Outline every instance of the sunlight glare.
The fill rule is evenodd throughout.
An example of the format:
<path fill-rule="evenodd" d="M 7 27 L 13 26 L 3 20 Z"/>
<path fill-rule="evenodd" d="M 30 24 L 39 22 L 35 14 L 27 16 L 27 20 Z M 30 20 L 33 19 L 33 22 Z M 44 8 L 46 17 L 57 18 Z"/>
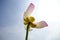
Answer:
<path fill-rule="evenodd" d="M 48 22 L 48 21 L 51 22 L 52 22 L 60 20 L 59 16 L 60 17 L 59 13 L 60 14 L 59 10 L 60 12 L 59 7 L 56 1 L 57 0 L 41 0 L 37 2 L 39 3 L 37 4 L 35 4 L 35 8 L 32 14 L 31 14 L 34 18 L 35 16 L 36 21 L 34 22 L 40 22 L 38 21 L 44 20 Z"/>

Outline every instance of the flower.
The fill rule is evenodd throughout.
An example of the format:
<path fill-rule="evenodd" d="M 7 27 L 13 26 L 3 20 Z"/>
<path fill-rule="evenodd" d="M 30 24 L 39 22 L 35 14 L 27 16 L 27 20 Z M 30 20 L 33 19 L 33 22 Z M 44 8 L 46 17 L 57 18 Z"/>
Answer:
<path fill-rule="evenodd" d="M 42 21 L 34 23 L 35 19 L 32 15 L 31 17 L 30 15 L 33 11 L 35 7 L 32 3 L 31 3 L 25 12 L 24 11 L 23 19 L 25 27 L 26 29 L 28 24 L 30 21 L 29 30 L 31 30 L 31 28 L 40 28 L 38 29 L 43 28 L 49 25 L 44 21 Z"/>

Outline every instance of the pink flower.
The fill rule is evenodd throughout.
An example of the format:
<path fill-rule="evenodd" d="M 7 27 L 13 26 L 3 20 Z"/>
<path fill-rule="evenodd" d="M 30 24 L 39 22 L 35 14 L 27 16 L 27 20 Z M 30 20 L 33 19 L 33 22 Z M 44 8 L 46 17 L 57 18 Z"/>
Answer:
<path fill-rule="evenodd" d="M 44 21 L 42 21 L 34 23 L 35 19 L 32 15 L 31 17 L 30 15 L 33 11 L 35 7 L 34 4 L 31 3 L 25 12 L 23 17 L 25 26 L 29 24 L 27 23 L 30 22 L 30 27 L 28 28 L 40 28 L 38 29 L 46 27 L 49 25 Z M 27 28 L 26 26 L 25 28 Z"/>

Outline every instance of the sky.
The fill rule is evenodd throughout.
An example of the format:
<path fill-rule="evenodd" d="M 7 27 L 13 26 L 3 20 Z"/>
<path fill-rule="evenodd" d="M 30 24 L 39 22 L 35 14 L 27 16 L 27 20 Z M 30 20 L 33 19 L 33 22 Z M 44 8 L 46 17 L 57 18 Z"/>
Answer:
<path fill-rule="evenodd" d="M 25 33 L 26 31 L 24 27 L 23 20 L 23 15 L 30 3 L 33 3 L 35 6 L 35 8 L 31 15 L 31 16 L 35 17 L 36 21 L 35 19 L 35 22 L 38 22 L 43 20 L 47 22 L 48 23 L 48 27 L 40 29 L 33 29 L 33 31 L 29 32 L 29 40 L 60 40 L 60 30 L 59 32 L 60 28 L 60 17 L 59 19 L 60 15 L 60 0 L 0 0 L 1 5 L 0 3 L 1 6 L 0 7 L 1 11 L 0 9 L 0 40 L 25 40 Z"/>

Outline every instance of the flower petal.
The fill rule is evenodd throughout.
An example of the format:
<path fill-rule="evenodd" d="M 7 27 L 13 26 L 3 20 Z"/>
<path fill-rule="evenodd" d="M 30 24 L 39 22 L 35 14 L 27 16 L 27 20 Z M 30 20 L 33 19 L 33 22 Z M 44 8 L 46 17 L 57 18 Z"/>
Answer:
<path fill-rule="evenodd" d="M 40 21 L 42 22 L 38 22 L 36 28 L 43 28 L 48 26 L 48 24 L 44 21 Z"/>
<path fill-rule="evenodd" d="M 26 17 L 30 15 L 34 9 L 34 4 L 30 3 L 30 4 L 25 13 L 24 12 L 24 17 Z"/>

